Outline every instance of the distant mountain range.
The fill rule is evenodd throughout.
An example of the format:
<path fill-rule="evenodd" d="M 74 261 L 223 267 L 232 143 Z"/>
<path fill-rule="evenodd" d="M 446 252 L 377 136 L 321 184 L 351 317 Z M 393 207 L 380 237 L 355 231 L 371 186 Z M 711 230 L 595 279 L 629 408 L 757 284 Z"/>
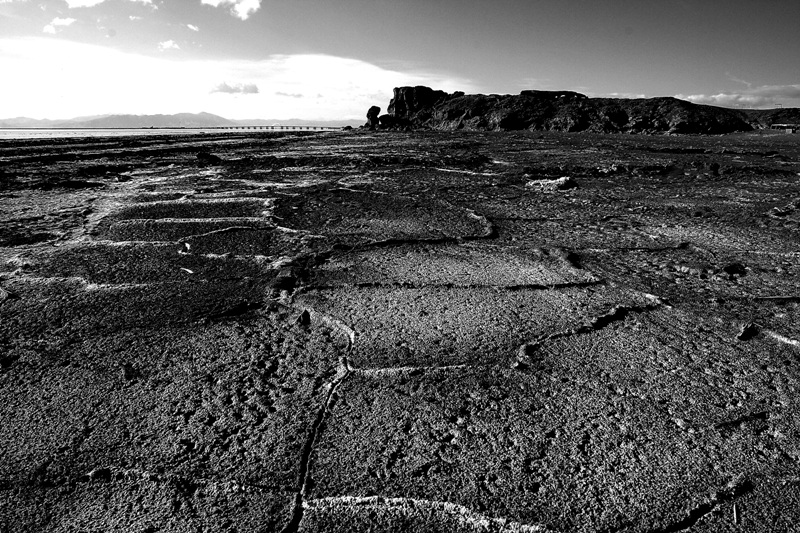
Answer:
<path fill-rule="evenodd" d="M 0 119 L 0 128 L 120 128 L 125 129 L 152 128 L 201 128 L 247 126 L 325 126 L 329 127 L 360 126 L 364 121 L 343 120 L 339 121 L 313 121 L 297 119 L 281 120 L 273 119 L 231 120 L 217 115 L 204 113 L 183 113 L 168 115 L 107 115 L 80 117 L 62 120 L 34 119 L 23 117 Z"/>

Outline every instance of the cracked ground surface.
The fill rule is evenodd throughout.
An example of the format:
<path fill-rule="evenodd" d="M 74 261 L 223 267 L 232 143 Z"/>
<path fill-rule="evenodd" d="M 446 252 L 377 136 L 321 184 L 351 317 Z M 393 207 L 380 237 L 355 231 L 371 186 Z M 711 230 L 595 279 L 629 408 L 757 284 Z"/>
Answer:
<path fill-rule="evenodd" d="M 235 531 L 638 532 L 642 533 L 794 531 L 800 521 L 800 148 L 796 136 L 667 137 L 494 133 L 379 134 L 337 132 L 18 141 L 0 142 L 0 531 L 134 531 L 138 532 Z M 562 191 L 526 183 L 570 176 L 579 187 Z"/>

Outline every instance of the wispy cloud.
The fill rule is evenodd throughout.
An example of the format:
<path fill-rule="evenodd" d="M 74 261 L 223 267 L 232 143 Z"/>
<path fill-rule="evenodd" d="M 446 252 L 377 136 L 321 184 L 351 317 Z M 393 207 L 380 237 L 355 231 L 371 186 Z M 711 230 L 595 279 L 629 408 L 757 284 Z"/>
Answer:
<path fill-rule="evenodd" d="M 44 27 L 42 31 L 49 34 L 56 34 L 62 28 L 72 25 L 77 20 L 73 18 L 54 18 L 49 24 Z"/>
<path fill-rule="evenodd" d="M 238 84 L 230 85 L 224 82 L 212 89 L 211 93 L 245 94 L 258 94 L 259 90 L 256 84 Z"/>
<path fill-rule="evenodd" d="M 65 0 L 69 9 L 78 8 L 92 7 L 107 1 L 105 0 Z M 153 7 L 157 7 L 152 4 L 152 0 L 128 0 L 134 2 L 153 5 Z"/>
<path fill-rule="evenodd" d="M 230 8 L 230 10 L 234 15 L 242 20 L 246 20 L 248 18 L 260 8 L 261 0 L 201 0 L 201 4 L 210 5 L 214 7 L 225 6 Z"/>
<path fill-rule="evenodd" d="M 748 108 L 775 107 L 782 105 L 788 107 L 800 107 L 800 84 L 792 85 L 767 85 L 755 87 L 750 87 L 746 90 L 739 92 L 725 92 L 717 94 L 710 94 L 676 95 L 676 98 L 687 100 L 694 103 L 727 107 L 741 107 Z"/>
<path fill-rule="evenodd" d="M 734 76 L 728 72 L 726 72 L 725 75 L 729 80 L 745 85 L 748 89 L 751 89 L 753 84 L 751 82 L 738 78 Z"/>
<path fill-rule="evenodd" d="M 552 81 L 550 78 L 546 78 L 526 77 L 521 80 L 518 84 L 521 90 L 547 90 L 552 88 Z"/>

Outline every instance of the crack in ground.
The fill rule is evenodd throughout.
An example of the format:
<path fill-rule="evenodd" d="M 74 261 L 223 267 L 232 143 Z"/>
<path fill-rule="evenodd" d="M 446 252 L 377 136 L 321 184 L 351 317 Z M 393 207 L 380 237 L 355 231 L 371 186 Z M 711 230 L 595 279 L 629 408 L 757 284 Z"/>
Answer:
<path fill-rule="evenodd" d="M 385 376 L 406 375 L 418 375 L 426 372 L 445 371 L 457 371 L 475 367 L 475 365 L 464 364 L 460 365 L 432 366 L 407 366 L 399 367 L 361 368 L 350 366 L 349 360 L 347 363 L 349 372 L 353 374 L 372 378 Z"/>
<path fill-rule="evenodd" d="M 688 530 L 693 527 L 705 517 L 717 509 L 719 505 L 733 500 L 751 491 L 753 488 L 752 484 L 742 475 L 729 482 L 722 490 L 716 492 L 709 498 L 705 501 L 695 506 L 681 519 L 662 528 L 652 530 L 648 533 L 677 533 Z"/>
<path fill-rule="evenodd" d="M 481 284 L 433 283 L 395 282 L 367 282 L 345 283 L 338 285 L 329 284 L 313 285 L 307 285 L 303 287 L 303 291 L 324 290 L 333 290 L 347 287 L 359 289 L 380 288 L 410 289 L 415 290 L 444 288 L 449 289 L 500 289 L 512 292 L 528 290 L 561 290 L 577 288 L 587 288 L 606 285 L 605 280 L 597 280 L 578 282 L 569 282 L 546 284 L 535 283 L 531 284 L 517 284 L 503 285 Z"/>
<path fill-rule="evenodd" d="M 631 313 L 646 313 L 662 307 L 669 307 L 665 302 L 656 296 L 648 294 L 643 295 L 654 302 L 652 304 L 644 305 L 616 305 L 608 312 L 590 319 L 588 323 L 576 328 L 569 329 L 540 336 L 532 341 L 521 345 L 519 349 L 517 364 L 523 366 L 529 365 L 528 357 L 545 343 L 552 340 L 586 334 L 601 330 L 616 322 L 624 321 Z"/>
<path fill-rule="evenodd" d="M 295 496 L 294 509 L 290 520 L 283 529 L 281 533 L 296 533 L 302 520 L 305 508 L 304 501 L 313 486 L 312 469 L 312 456 L 324 429 L 326 420 L 337 400 L 337 392 L 339 387 L 350 374 L 350 367 L 346 354 L 351 351 L 355 340 L 355 332 L 336 318 L 318 312 L 312 309 L 306 308 L 300 312 L 298 322 L 305 325 L 317 322 L 327 325 L 336 331 L 344 334 L 347 342 L 343 350 L 344 354 L 340 359 L 336 375 L 332 381 L 325 385 L 328 389 L 325 400 L 319 410 L 307 438 L 301 453 L 298 477 L 298 490 Z M 289 309 L 299 310 L 293 306 L 275 302 Z"/>
<path fill-rule="evenodd" d="M 473 365 L 463 365 L 420 367 L 413 366 L 363 369 L 352 366 L 346 355 L 354 348 L 356 332 L 338 319 L 310 308 L 303 308 L 298 319 L 301 324 L 323 323 L 344 334 L 347 340 L 345 354 L 341 357 L 335 378 L 326 385 L 328 389 L 324 403 L 320 408 L 308 436 L 301 455 L 298 479 L 299 489 L 295 496 L 295 504 L 291 519 L 281 533 L 297 533 L 306 510 L 312 510 L 321 506 L 339 503 L 346 508 L 364 505 L 382 505 L 389 508 L 404 509 L 408 507 L 423 507 L 453 515 L 467 525 L 482 528 L 487 531 L 512 532 L 544 532 L 549 531 L 541 526 L 530 526 L 502 519 L 488 518 L 456 504 L 406 498 L 388 498 L 374 497 L 364 498 L 352 497 L 328 498 L 313 500 L 307 499 L 313 486 L 312 470 L 314 452 L 324 430 L 326 421 L 336 404 L 338 389 L 350 375 L 359 375 L 372 378 L 402 374 L 413 374 L 431 371 L 463 370 Z M 565 332 L 554 333 L 535 341 L 535 345 L 550 339 L 599 330 L 614 322 L 622 321 L 631 313 L 647 312 L 665 304 L 655 296 L 646 294 L 655 303 L 643 306 L 619 305 L 612 308 L 608 313 L 593 318 L 587 325 Z M 527 345 L 523 345 L 520 350 L 525 352 Z M 667 529 L 662 533 L 673 533 Z M 285 306 L 298 311 L 293 306 Z"/>
<path fill-rule="evenodd" d="M 230 232 L 251 230 L 272 229 L 274 228 L 269 227 L 260 228 L 256 226 L 231 226 L 203 233 L 190 235 L 182 238 L 175 242 L 179 244 L 188 244 L 186 241 L 193 239 L 226 233 Z"/>
<path fill-rule="evenodd" d="M 197 224 L 204 223 L 260 224 L 269 223 L 268 216 L 231 216 L 229 217 L 178 217 L 148 218 L 125 218 L 110 221 L 110 226 L 119 226 L 140 224 L 143 225 L 193 223 Z"/>
<path fill-rule="evenodd" d="M 495 239 L 498 235 L 497 228 L 487 217 L 480 215 L 469 209 L 459 208 L 466 210 L 471 218 L 477 219 L 484 227 L 483 234 L 476 235 L 433 237 L 427 238 L 423 237 L 413 238 L 408 237 L 404 238 L 389 238 L 351 245 L 339 243 L 332 246 L 331 251 L 353 251 L 377 248 L 396 247 L 408 245 L 459 244 L 466 242 L 488 239 Z"/>
<path fill-rule="evenodd" d="M 328 392 L 325 400 L 310 431 L 301 455 L 298 479 L 299 489 L 295 497 L 295 506 L 292 517 L 281 533 L 294 533 L 298 531 L 305 509 L 304 501 L 313 485 L 313 480 L 311 474 L 313 452 L 324 428 L 325 422 L 337 399 L 337 390 L 349 373 L 347 365 L 340 365 L 337 375 L 332 382 L 328 384 Z"/>
<path fill-rule="evenodd" d="M 350 251 L 367 250 L 377 248 L 384 248 L 397 247 L 409 245 L 424 245 L 447 244 L 459 244 L 465 241 L 481 239 L 487 237 L 475 236 L 469 236 L 465 237 L 457 237 L 403 238 L 390 238 L 351 245 L 339 243 L 333 246 L 331 250 L 338 251 Z"/>
<path fill-rule="evenodd" d="M 117 284 L 107 283 L 97 283 L 91 282 L 84 277 L 74 276 L 62 277 L 64 276 L 44 277 L 29 275 L 23 275 L 11 278 L 7 278 L 5 281 L 16 283 L 29 283 L 33 285 L 39 284 L 43 285 L 60 283 L 81 285 L 85 291 L 117 290 L 121 290 L 184 284 L 189 278 L 182 280 L 150 282 L 142 283 L 121 283 Z M 200 278 L 197 283 L 209 284 L 221 281 L 249 281 L 254 278 L 251 276 L 232 276 L 230 277 L 217 277 L 212 279 Z M 191 275 L 195 273 L 191 271 L 186 274 Z M 189 269 L 182 269 L 185 271 Z"/>
<path fill-rule="evenodd" d="M 714 428 L 723 433 L 731 432 L 749 422 L 754 422 L 759 421 L 763 422 L 768 420 L 770 413 L 769 411 L 761 411 L 752 413 L 736 418 L 736 419 L 720 422 L 714 425 Z"/>
<path fill-rule="evenodd" d="M 301 309 L 276 301 L 274 303 L 295 311 L 300 311 L 298 321 L 302 324 L 322 323 L 343 334 L 348 342 L 342 350 L 346 353 L 340 359 L 336 375 L 332 381 L 326 385 L 328 389 L 325 400 L 320 409 L 309 433 L 301 454 L 298 478 L 299 489 L 295 496 L 295 505 L 292 517 L 281 533 L 297 533 L 305 510 L 311 508 L 306 500 L 313 486 L 312 467 L 314 450 L 321 437 L 327 419 L 336 403 L 338 390 L 347 377 L 354 374 L 370 377 L 398 374 L 420 372 L 428 370 L 455 370 L 468 368 L 468 364 L 443 367 L 401 367 L 395 368 L 361 369 L 352 366 L 346 354 L 353 350 L 356 334 L 354 330 L 336 318 L 309 308 Z M 458 507 L 460 515 L 475 514 L 465 508 Z M 545 531 L 541 529 L 505 529 L 504 531 Z"/>
<path fill-rule="evenodd" d="M 312 308 L 305 308 L 301 310 L 291 306 L 286 306 L 301 312 L 299 320 L 305 322 L 304 313 L 309 322 L 317 321 L 324 324 L 338 332 L 344 334 L 347 342 L 343 350 L 346 354 L 351 352 L 354 345 L 356 335 L 355 331 L 340 320 L 334 317 L 317 311 Z"/>
<path fill-rule="evenodd" d="M 765 334 L 777 341 L 791 346 L 796 348 L 800 348 L 800 341 L 786 337 L 776 332 L 770 330 L 766 330 Z"/>
<path fill-rule="evenodd" d="M 362 509 L 369 510 L 378 508 L 394 510 L 413 515 L 416 510 L 420 509 L 439 514 L 445 514 L 467 527 L 480 531 L 499 533 L 555 533 L 554 531 L 539 525 L 528 525 L 502 518 L 493 518 L 480 514 L 460 505 L 448 502 L 400 497 L 395 498 L 378 496 L 361 497 L 351 496 L 340 496 L 313 500 L 303 503 L 304 509 L 312 511 L 316 510 L 343 509 Z"/>

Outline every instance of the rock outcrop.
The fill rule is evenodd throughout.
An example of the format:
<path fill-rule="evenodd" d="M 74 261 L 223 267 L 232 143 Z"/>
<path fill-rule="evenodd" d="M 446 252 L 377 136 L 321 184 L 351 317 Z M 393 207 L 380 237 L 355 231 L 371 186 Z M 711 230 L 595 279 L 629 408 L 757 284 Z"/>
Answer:
<path fill-rule="evenodd" d="M 364 126 L 371 128 L 377 127 L 379 124 L 379 119 L 378 119 L 381 109 L 381 108 L 377 106 L 373 106 L 368 110 L 367 115 L 367 122 Z"/>
<path fill-rule="evenodd" d="M 764 128 L 776 120 L 778 111 L 783 122 L 800 122 L 800 109 L 762 111 L 752 110 L 737 110 L 696 104 L 670 97 L 639 99 L 591 98 L 582 94 L 569 91 L 544 91 L 526 90 L 517 95 L 467 95 L 462 92 L 449 93 L 422 86 L 396 88 L 386 114 L 379 117 L 380 127 L 446 130 L 548 130 L 570 132 L 720 134 Z"/>

